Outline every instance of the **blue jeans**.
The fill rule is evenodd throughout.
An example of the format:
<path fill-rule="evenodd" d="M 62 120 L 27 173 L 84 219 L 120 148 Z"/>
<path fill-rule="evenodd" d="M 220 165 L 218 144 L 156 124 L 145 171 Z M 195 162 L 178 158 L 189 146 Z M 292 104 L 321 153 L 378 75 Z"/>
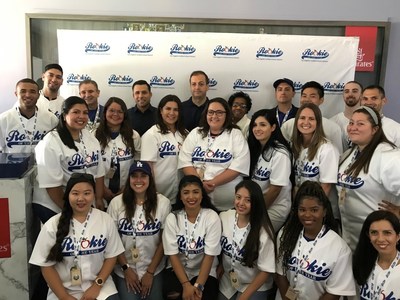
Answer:
<path fill-rule="evenodd" d="M 162 283 L 163 285 L 162 278 L 162 272 L 160 272 L 160 273 L 154 276 L 150 294 L 149 296 L 145 298 L 141 298 L 141 294 L 135 294 L 132 292 L 128 292 L 126 284 L 125 279 L 120 277 L 119 276 L 114 274 L 113 278 L 120 298 L 120 300 L 144 300 L 142 299 L 149 300 L 161 300 L 163 299 L 162 292 L 163 288 Z"/>

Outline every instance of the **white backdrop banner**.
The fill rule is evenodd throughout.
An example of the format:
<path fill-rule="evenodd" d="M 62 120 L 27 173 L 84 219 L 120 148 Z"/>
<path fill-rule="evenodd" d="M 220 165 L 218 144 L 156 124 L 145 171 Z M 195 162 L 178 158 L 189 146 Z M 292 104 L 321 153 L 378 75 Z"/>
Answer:
<path fill-rule="evenodd" d="M 227 99 L 235 92 L 243 91 L 249 94 L 253 101 L 252 113 L 263 108 L 271 108 L 276 105 L 273 84 L 276 79 L 286 77 L 294 81 L 297 93 L 293 103 L 298 106 L 299 94 L 302 84 L 313 79 L 325 87 L 325 101 L 321 108 L 324 116 L 329 117 L 343 110 L 342 90 L 346 82 L 354 79 L 358 45 L 358 37 L 277 35 L 259 34 L 203 33 L 125 31 L 98 31 L 58 30 L 58 44 L 59 62 L 64 70 L 64 83 L 61 89 L 61 95 L 65 97 L 78 94 L 78 85 L 80 81 L 89 78 L 97 82 L 101 91 L 100 101 L 103 105 L 109 97 L 114 96 L 122 98 L 130 108 L 134 105 L 131 88 L 136 80 L 144 79 L 151 85 L 153 96 L 151 101 L 153 106 L 157 106 L 160 99 L 167 94 L 175 94 L 183 101 L 190 97 L 189 76 L 193 70 L 203 70 L 210 78 L 209 98 L 220 97 Z"/>

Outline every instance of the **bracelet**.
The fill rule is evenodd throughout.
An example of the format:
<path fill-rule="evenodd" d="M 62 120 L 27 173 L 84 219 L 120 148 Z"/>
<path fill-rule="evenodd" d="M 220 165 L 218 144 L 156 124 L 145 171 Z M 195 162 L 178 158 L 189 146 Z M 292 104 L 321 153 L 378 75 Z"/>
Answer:
<path fill-rule="evenodd" d="M 188 280 L 181 283 L 182 286 L 187 283 L 191 281 Z"/>
<path fill-rule="evenodd" d="M 154 272 L 149 272 L 151 271 L 146 270 L 146 274 L 147 273 L 151 275 L 154 276 Z"/>

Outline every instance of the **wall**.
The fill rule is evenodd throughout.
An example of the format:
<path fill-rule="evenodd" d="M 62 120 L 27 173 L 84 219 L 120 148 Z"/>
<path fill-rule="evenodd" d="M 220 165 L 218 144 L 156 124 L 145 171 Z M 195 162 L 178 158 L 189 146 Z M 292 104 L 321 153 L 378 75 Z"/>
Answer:
<path fill-rule="evenodd" d="M 400 122 L 400 108 L 398 101 L 400 97 L 397 91 L 400 75 L 400 60 L 398 56 L 400 52 L 400 1 L 396 0 L 377 1 L 373 0 L 360 0 L 348 1 L 344 0 L 326 1 L 305 0 L 301 1 L 255 0 L 243 1 L 233 0 L 229 1 L 225 0 L 216 1 L 212 0 L 205 0 L 197 2 L 182 0 L 169 1 L 163 0 L 144 1 L 124 0 L 105 1 L 91 0 L 82 1 L 72 0 L 61 0 L 57 1 L 43 0 L 37 1 L 25 0 L 3 1 L 0 13 L 0 23 L 2 43 L 0 50 L 0 98 L 0 112 L 9 108 L 15 100 L 14 89 L 16 81 L 29 75 L 27 68 L 27 51 L 25 13 L 68 14 L 137 16 L 198 18 L 241 19 L 297 20 L 336 21 L 392 21 L 390 36 L 388 59 L 384 85 L 389 101 L 384 110 L 386 115 L 395 119 Z"/>

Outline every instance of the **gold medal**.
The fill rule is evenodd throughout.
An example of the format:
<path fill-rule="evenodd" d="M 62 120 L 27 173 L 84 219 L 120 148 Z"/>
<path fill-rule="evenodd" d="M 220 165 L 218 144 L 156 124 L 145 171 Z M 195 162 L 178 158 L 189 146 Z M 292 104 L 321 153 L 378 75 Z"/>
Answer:
<path fill-rule="evenodd" d="M 81 271 L 79 267 L 78 266 L 74 266 L 70 268 L 71 285 L 74 286 L 80 285 L 82 284 Z"/>
<path fill-rule="evenodd" d="M 229 273 L 231 284 L 233 288 L 238 289 L 239 289 L 239 285 L 240 285 L 237 274 L 234 270 L 231 270 Z"/>
<path fill-rule="evenodd" d="M 117 169 L 114 165 L 113 167 L 111 167 L 107 173 L 106 177 L 110 179 L 113 178 L 115 173 Z"/>
<path fill-rule="evenodd" d="M 131 254 L 133 263 L 136 263 L 140 261 L 140 254 L 138 248 L 134 247 L 129 250 L 131 250 Z"/>
<path fill-rule="evenodd" d="M 339 205 L 344 205 L 345 200 L 346 196 L 346 189 L 343 187 L 342 186 L 339 196 Z"/>
<path fill-rule="evenodd" d="M 293 287 L 289 286 L 289 287 L 285 295 L 289 300 L 296 300 L 299 294 L 299 291 L 294 289 Z"/>

